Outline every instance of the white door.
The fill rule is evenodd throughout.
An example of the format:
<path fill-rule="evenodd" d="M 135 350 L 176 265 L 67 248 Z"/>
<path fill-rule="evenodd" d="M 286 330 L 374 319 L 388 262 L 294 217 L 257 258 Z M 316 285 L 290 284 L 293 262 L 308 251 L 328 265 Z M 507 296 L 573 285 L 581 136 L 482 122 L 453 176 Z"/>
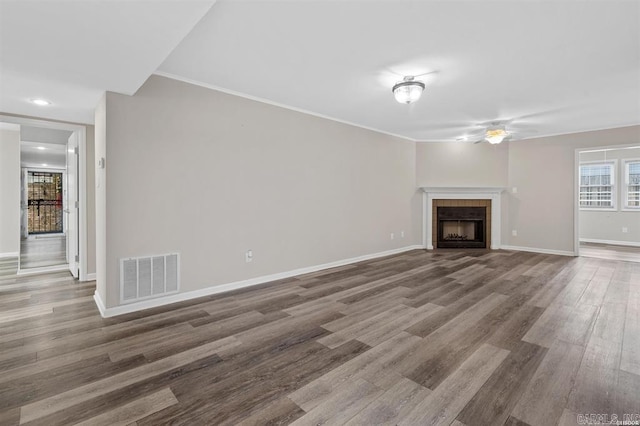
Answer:
<path fill-rule="evenodd" d="M 67 258 L 70 272 L 77 279 L 79 275 L 79 242 L 78 238 L 79 226 L 79 213 L 78 168 L 78 139 L 77 132 L 73 132 L 68 140 L 67 147 L 67 165 L 66 193 L 65 197 L 66 203 L 66 207 L 64 211 L 67 216 L 65 223 L 68 225 L 65 232 L 66 236 Z"/>

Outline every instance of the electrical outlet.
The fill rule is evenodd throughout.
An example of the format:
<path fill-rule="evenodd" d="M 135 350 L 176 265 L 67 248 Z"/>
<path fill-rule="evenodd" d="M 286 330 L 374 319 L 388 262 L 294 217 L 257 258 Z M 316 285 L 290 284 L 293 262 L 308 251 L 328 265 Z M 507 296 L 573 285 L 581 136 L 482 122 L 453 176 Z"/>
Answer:
<path fill-rule="evenodd" d="M 252 262 L 253 257 L 253 253 L 252 250 L 247 250 L 245 254 L 245 260 L 247 263 Z"/>
<path fill-rule="evenodd" d="M 403 238 L 405 237 L 404 231 L 401 231 L 400 233 L 400 237 Z"/>
<path fill-rule="evenodd" d="M 514 194 L 518 192 L 518 188 L 516 187 L 512 187 L 512 193 L 514 193 Z"/>
<path fill-rule="evenodd" d="M 628 233 L 628 228 L 626 227 L 622 227 L 622 233 Z"/>
<path fill-rule="evenodd" d="M 395 236 L 394 233 L 391 233 L 390 235 L 390 239 L 393 240 L 394 240 Z"/>
<path fill-rule="evenodd" d="M 517 235 L 517 230 L 512 230 L 512 236 L 516 237 L 518 234 Z"/>

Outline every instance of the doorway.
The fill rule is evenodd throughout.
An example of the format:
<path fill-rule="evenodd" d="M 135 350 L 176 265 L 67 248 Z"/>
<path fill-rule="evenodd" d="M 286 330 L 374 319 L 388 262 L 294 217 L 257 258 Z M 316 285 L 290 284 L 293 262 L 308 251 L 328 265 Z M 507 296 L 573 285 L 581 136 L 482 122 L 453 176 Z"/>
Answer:
<path fill-rule="evenodd" d="M 27 231 L 29 235 L 48 234 L 64 234 L 63 221 L 63 172 L 27 170 L 27 180 L 26 184 L 27 198 Z"/>
<path fill-rule="evenodd" d="M 577 178 L 576 193 L 576 251 L 581 256 L 624 261 L 640 262 L 640 146 L 636 145 L 582 149 L 576 151 L 576 172 Z"/>
<path fill-rule="evenodd" d="M 76 278 L 87 281 L 86 210 L 86 126 L 35 119 L 0 115 L 0 122 L 18 125 L 19 157 L 15 169 L 20 176 L 20 181 L 16 188 L 20 202 L 2 207 L 9 212 L 4 216 L 13 218 L 12 209 L 16 209 L 15 221 L 11 220 L 16 233 L 11 232 L 12 246 L 4 252 L 11 255 L 11 247 L 16 247 L 18 275 L 63 270 L 69 270 Z M 9 175 L 15 172 L 6 170 Z"/>
<path fill-rule="evenodd" d="M 21 186 L 23 190 L 22 199 L 24 213 L 21 218 L 20 269 L 24 270 L 47 267 L 64 266 L 68 264 L 66 254 L 66 233 L 63 210 L 64 204 L 64 182 L 65 170 L 37 170 L 24 168 Z"/>

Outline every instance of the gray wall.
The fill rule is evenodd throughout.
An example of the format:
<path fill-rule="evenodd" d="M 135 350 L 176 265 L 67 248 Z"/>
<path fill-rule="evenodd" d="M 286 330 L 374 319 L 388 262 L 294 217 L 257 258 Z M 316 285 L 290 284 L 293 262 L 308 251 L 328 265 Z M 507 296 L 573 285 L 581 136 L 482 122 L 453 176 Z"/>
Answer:
<path fill-rule="evenodd" d="M 417 179 L 418 186 L 465 186 L 506 187 L 508 182 L 508 144 L 492 145 L 488 143 L 475 144 L 467 142 L 457 143 L 416 143 Z"/>
<path fill-rule="evenodd" d="M 640 125 L 622 128 L 508 142 L 499 145 L 462 143 L 458 144 L 417 143 L 417 186 L 497 186 L 508 188 L 503 194 L 503 209 L 502 244 L 518 247 L 566 252 L 574 252 L 574 182 L 576 149 L 594 147 L 635 144 L 640 140 Z M 512 237 L 512 230 L 516 230 L 518 235 Z"/>
<path fill-rule="evenodd" d="M 95 178 L 94 183 L 95 215 L 95 220 L 96 282 L 96 291 L 103 303 L 107 300 L 106 293 L 106 246 L 107 242 L 106 225 L 106 171 L 109 166 L 107 165 L 103 168 L 98 168 L 97 164 L 101 159 L 106 157 L 106 95 L 101 98 L 96 108 L 95 114 L 94 153 Z"/>
<path fill-rule="evenodd" d="M 580 228 L 579 233 L 581 239 L 598 240 L 611 242 L 634 243 L 640 245 L 640 211 L 623 211 L 624 195 L 624 159 L 640 159 L 640 146 L 633 149 L 623 149 L 580 153 L 580 161 L 595 161 L 616 160 L 617 174 L 616 178 L 617 196 L 616 209 L 596 211 L 590 210 L 580 210 L 579 215 Z M 623 232 L 622 227 L 627 228 L 627 233 Z"/>
<path fill-rule="evenodd" d="M 17 256 L 20 249 L 20 142 L 20 131 L 0 129 L 0 255 L 8 255 Z"/>
<path fill-rule="evenodd" d="M 622 145 L 637 143 L 640 139 L 640 125 L 621 128 L 509 142 L 509 188 L 518 187 L 518 193 L 508 195 L 508 228 L 503 233 L 503 243 L 514 246 L 573 252 L 575 236 L 574 229 L 574 211 L 578 202 L 574 199 L 575 163 L 576 149 L 583 148 Z M 519 232 L 517 238 L 510 235 L 513 228 Z"/>
<path fill-rule="evenodd" d="M 86 200 L 87 246 L 87 274 L 96 274 L 96 235 L 95 180 L 95 128 L 91 125 L 86 125 Z"/>
<path fill-rule="evenodd" d="M 181 275 L 183 292 L 419 244 L 419 195 L 416 191 L 415 144 L 398 138 L 153 75 L 133 97 L 107 92 L 105 109 L 100 105 L 96 118 L 96 157 L 106 155 L 105 175 L 98 171 L 97 180 L 104 178 L 104 195 L 100 187 L 96 193 L 98 209 L 105 208 L 105 216 L 98 210 L 98 260 L 103 249 L 107 260 L 103 269 L 98 261 L 99 294 L 104 279 L 107 309 L 118 304 L 118 258 L 177 252 L 181 254 Z M 246 249 L 253 249 L 254 262 L 244 263 Z M 102 236 L 102 219 L 106 226 Z"/>

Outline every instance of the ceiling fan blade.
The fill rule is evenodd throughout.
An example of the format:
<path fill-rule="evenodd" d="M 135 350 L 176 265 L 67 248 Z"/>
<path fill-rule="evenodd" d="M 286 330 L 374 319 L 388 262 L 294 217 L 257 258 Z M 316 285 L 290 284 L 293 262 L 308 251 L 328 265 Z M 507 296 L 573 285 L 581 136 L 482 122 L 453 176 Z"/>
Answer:
<path fill-rule="evenodd" d="M 485 139 L 481 139 L 474 142 L 474 144 L 476 144 L 480 143 L 485 142 Z"/>

